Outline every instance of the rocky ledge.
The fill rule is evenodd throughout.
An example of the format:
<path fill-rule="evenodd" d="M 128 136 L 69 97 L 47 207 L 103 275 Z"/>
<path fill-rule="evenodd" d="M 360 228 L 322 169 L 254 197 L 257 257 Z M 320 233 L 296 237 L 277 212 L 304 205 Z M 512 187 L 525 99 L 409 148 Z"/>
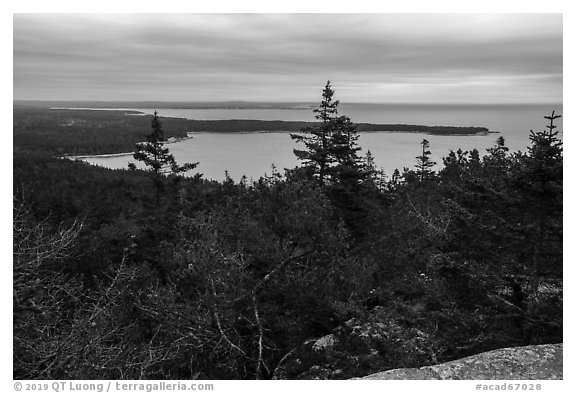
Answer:
<path fill-rule="evenodd" d="M 537 345 L 499 349 L 436 365 L 418 368 L 406 368 L 390 370 L 369 375 L 359 379 L 378 380 L 561 380 L 563 376 L 563 344 L 555 344 Z"/>

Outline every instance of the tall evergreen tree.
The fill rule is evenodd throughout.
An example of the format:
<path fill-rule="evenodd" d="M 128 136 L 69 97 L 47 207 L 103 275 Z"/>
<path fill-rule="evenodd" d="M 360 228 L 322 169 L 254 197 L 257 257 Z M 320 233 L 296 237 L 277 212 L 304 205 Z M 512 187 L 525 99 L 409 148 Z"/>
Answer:
<path fill-rule="evenodd" d="M 305 145 L 306 150 L 293 149 L 295 154 L 299 160 L 303 161 L 305 166 L 311 168 L 321 185 L 325 185 L 327 180 L 334 184 L 343 181 L 359 181 L 361 172 L 361 160 L 357 153 L 360 149 L 357 143 L 358 137 L 355 126 L 347 116 L 338 116 L 338 107 L 339 101 L 333 99 L 334 91 L 329 81 L 327 81 L 319 107 L 314 109 L 315 117 L 320 123 L 315 126 L 302 128 L 302 134 L 291 134 L 292 139 Z"/>
<path fill-rule="evenodd" d="M 421 143 L 422 147 L 422 155 L 416 157 L 417 161 L 415 166 L 417 169 L 417 174 L 420 181 L 424 181 L 433 177 L 434 173 L 431 169 L 436 163 L 430 159 L 431 153 L 429 149 L 429 142 L 424 138 Z"/>
<path fill-rule="evenodd" d="M 143 163 L 151 173 L 156 187 L 156 204 L 159 205 L 160 195 L 162 187 L 163 181 L 166 175 L 179 174 L 194 169 L 199 163 L 187 163 L 180 165 L 177 163 L 173 155 L 169 153 L 169 149 L 164 146 L 165 142 L 162 124 L 156 111 L 155 110 L 151 123 L 152 132 L 146 136 L 146 142 L 137 143 L 135 151 L 133 155 L 134 159 Z M 129 164 L 129 169 L 136 169 L 135 165 L 133 163 Z"/>
<path fill-rule="evenodd" d="M 547 273 L 557 274 L 562 271 L 562 222 L 563 200 L 563 144 L 556 129 L 555 120 L 561 117 L 553 111 L 551 116 L 545 116 L 549 123 L 544 131 L 535 132 L 531 130 L 530 135 L 531 145 L 527 154 L 522 157 L 518 168 L 515 174 L 519 200 L 525 208 L 522 210 L 526 224 L 520 227 L 524 229 L 531 258 L 530 273 L 532 277 L 531 286 L 532 295 L 536 296 L 541 275 Z"/>
<path fill-rule="evenodd" d="M 362 160 L 357 154 L 361 149 L 357 143 L 359 136 L 356 131 L 356 127 L 347 116 L 340 116 L 333 121 L 333 129 L 330 148 L 332 156 L 334 160 L 334 165 L 328 170 L 334 183 L 344 183 L 357 184 L 363 180 L 364 176 L 364 170 Z"/>
<path fill-rule="evenodd" d="M 549 120 L 550 124 L 546 126 L 547 130 L 538 132 L 530 131 L 530 139 L 532 144 L 529 148 L 529 155 L 533 160 L 535 165 L 542 168 L 549 167 L 556 167 L 560 168 L 562 162 L 563 144 L 559 137 L 559 132 L 555 130 L 557 127 L 554 123 L 554 121 L 562 116 L 558 114 L 557 116 L 553 110 L 551 116 L 544 116 L 545 119 Z"/>

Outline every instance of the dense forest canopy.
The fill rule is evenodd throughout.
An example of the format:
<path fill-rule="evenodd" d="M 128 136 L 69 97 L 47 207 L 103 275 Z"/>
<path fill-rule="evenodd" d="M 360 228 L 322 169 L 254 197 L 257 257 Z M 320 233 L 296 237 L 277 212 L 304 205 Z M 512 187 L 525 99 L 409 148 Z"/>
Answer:
<path fill-rule="evenodd" d="M 414 168 L 396 172 L 388 179 L 375 167 L 370 153 L 358 151 L 357 142 L 362 127 L 340 113 L 331 83 L 326 84 L 317 110 L 318 122 L 286 126 L 299 143 L 295 152 L 300 166 L 250 182 L 216 181 L 183 177 L 176 171 L 110 170 L 59 158 L 65 155 L 134 151 L 155 126 L 164 129 L 163 137 L 182 137 L 197 127 L 270 127 L 270 122 L 202 122 L 163 118 L 152 124 L 150 116 L 127 116 L 121 111 L 53 111 L 31 107 L 14 108 L 13 196 L 14 200 L 14 379 L 249 379 L 278 377 L 281 367 L 285 378 L 347 378 L 398 367 L 423 366 L 501 347 L 562 342 L 562 240 L 563 150 L 554 122 L 558 115 L 547 116 L 544 131 L 531 131 L 529 151 L 511 153 L 501 136 L 487 152 L 455 150 L 445 157 L 441 171 L 432 171 L 428 151 L 435 149 L 424 140 Z M 347 340 L 345 354 L 332 352 L 317 354 L 286 370 L 287 356 L 305 343 L 329 334 L 343 334 L 356 325 L 375 333 L 365 341 Z"/>

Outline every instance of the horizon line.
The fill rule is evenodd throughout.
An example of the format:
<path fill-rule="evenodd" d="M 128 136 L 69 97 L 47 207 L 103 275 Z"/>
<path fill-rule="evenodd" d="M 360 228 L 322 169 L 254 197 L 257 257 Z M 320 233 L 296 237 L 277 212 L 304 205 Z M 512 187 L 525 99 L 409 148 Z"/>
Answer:
<path fill-rule="evenodd" d="M 150 104 L 154 103 L 161 104 L 222 104 L 229 103 L 264 104 L 296 104 L 317 105 L 317 102 L 307 101 L 290 101 L 232 100 L 214 100 L 198 101 L 176 100 L 113 100 L 99 99 L 95 100 L 89 99 L 13 99 L 13 104 L 19 102 L 31 102 L 44 103 L 67 102 L 92 103 L 110 103 L 119 104 L 123 103 L 130 104 Z M 465 103 L 459 102 L 426 102 L 422 101 L 408 102 L 373 102 L 351 101 L 343 102 L 339 100 L 339 104 L 372 105 L 421 105 L 440 106 L 444 105 L 465 106 L 496 106 L 501 105 L 505 106 L 522 105 L 563 105 L 563 101 L 559 102 L 469 102 Z"/>

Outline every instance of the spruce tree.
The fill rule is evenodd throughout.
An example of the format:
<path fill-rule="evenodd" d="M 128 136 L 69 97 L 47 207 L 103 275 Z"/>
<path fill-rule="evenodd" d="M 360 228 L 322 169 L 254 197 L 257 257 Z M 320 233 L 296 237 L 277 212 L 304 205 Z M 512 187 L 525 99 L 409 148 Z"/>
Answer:
<path fill-rule="evenodd" d="M 538 132 L 530 131 L 530 139 L 532 144 L 529 148 L 529 155 L 537 166 L 544 168 L 557 166 L 561 167 L 563 150 L 562 146 L 562 142 L 559 137 L 559 132 L 555 130 L 557 126 L 553 124 L 555 120 L 561 117 L 561 115 L 556 115 L 554 110 L 550 116 L 544 116 L 545 119 L 549 120 L 550 124 L 546 126 L 547 130 Z"/>
<path fill-rule="evenodd" d="M 303 161 L 305 166 L 312 168 L 314 174 L 318 176 L 319 183 L 324 186 L 327 170 L 333 161 L 333 157 L 330 157 L 329 148 L 332 131 L 331 124 L 338 112 L 337 107 L 339 102 L 332 99 L 334 91 L 328 81 L 323 91 L 322 100 L 318 108 L 314 108 L 315 118 L 321 122 L 318 126 L 309 127 L 308 126 L 301 129 L 302 134 L 291 134 L 291 138 L 298 143 L 302 143 L 306 146 L 306 150 L 302 150 L 294 149 L 294 153 L 299 160 Z"/>
<path fill-rule="evenodd" d="M 301 134 L 290 134 L 297 143 L 303 143 L 307 149 L 294 149 L 295 154 L 299 160 L 303 161 L 305 169 L 317 180 L 339 215 L 348 226 L 352 233 L 360 236 L 365 229 L 364 225 L 370 204 L 368 200 L 374 193 L 375 187 L 370 181 L 370 176 L 362 159 L 359 155 L 358 136 L 356 127 L 347 116 L 338 115 L 338 100 L 334 100 L 334 91 L 329 80 L 323 90 L 321 103 L 314 111 L 318 124 L 310 127 L 304 127 Z"/>
<path fill-rule="evenodd" d="M 421 182 L 430 179 L 434 176 L 434 171 L 430 170 L 436 163 L 430 159 L 431 153 L 429 149 L 429 142 L 424 138 L 421 143 L 422 147 L 422 155 L 416 157 L 417 161 L 415 166 L 417 169 L 417 176 Z"/>
<path fill-rule="evenodd" d="M 333 182 L 340 183 L 357 184 L 361 182 L 365 176 L 362 160 L 357 154 L 361 149 L 357 143 L 359 136 L 356 131 L 356 127 L 347 116 L 341 116 L 332 121 L 333 127 L 330 148 L 331 155 L 335 164 L 328 170 Z"/>
<path fill-rule="evenodd" d="M 522 165 L 517 172 L 518 199 L 523 202 L 526 223 L 524 227 L 531 256 L 530 274 L 532 278 L 531 283 L 532 296 L 537 296 L 540 276 L 545 273 L 559 275 L 562 270 L 562 224 L 563 202 L 563 145 L 553 121 L 561 117 L 553 111 L 551 116 L 545 116 L 549 123 L 544 131 L 535 132 L 531 130 L 530 135 L 531 144 L 527 155 L 523 156 L 521 161 Z"/>
<path fill-rule="evenodd" d="M 365 175 L 366 180 L 369 180 L 376 188 L 380 190 L 384 190 L 388 186 L 388 182 L 386 180 L 386 176 L 384 171 L 376 166 L 372 152 L 368 150 L 363 159 L 363 168 Z"/>
<path fill-rule="evenodd" d="M 487 149 L 488 155 L 483 157 L 484 170 L 490 170 L 495 173 L 493 175 L 499 176 L 506 172 L 507 172 L 507 168 L 510 164 L 508 157 L 509 148 L 506 146 L 505 137 L 501 136 L 496 140 L 496 144 L 492 148 Z"/>
<path fill-rule="evenodd" d="M 393 172 L 392 177 L 390 181 L 391 186 L 395 186 L 401 182 L 402 178 L 402 176 L 399 170 L 396 168 Z"/>
<path fill-rule="evenodd" d="M 334 91 L 328 80 L 322 94 L 322 100 L 318 108 L 313 109 L 319 124 L 315 126 L 302 128 L 301 134 L 291 134 L 292 139 L 305 145 L 305 150 L 294 149 L 294 153 L 299 160 L 303 161 L 305 166 L 311 169 L 323 187 L 328 180 L 331 184 L 345 182 L 359 182 L 362 176 L 361 160 L 357 153 L 360 149 L 357 143 L 358 138 L 356 127 L 347 116 L 338 116 L 338 107 L 339 101 L 333 99 Z"/>
<path fill-rule="evenodd" d="M 143 162 L 147 169 L 152 175 L 156 188 L 156 203 L 157 207 L 159 204 L 163 181 L 167 175 L 176 175 L 194 169 L 199 163 L 186 163 L 182 165 L 178 164 L 168 148 L 164 147 L 165 142 L 163 128 L 157 112 L 155 110 L 151 123 L 152 132 L 146 136 L 146 142 L 137 143 L 133 156 L 135 160 Z M 133 163 L 129 164 L 129 169 L 136 169 L 135 165 Z"/>

